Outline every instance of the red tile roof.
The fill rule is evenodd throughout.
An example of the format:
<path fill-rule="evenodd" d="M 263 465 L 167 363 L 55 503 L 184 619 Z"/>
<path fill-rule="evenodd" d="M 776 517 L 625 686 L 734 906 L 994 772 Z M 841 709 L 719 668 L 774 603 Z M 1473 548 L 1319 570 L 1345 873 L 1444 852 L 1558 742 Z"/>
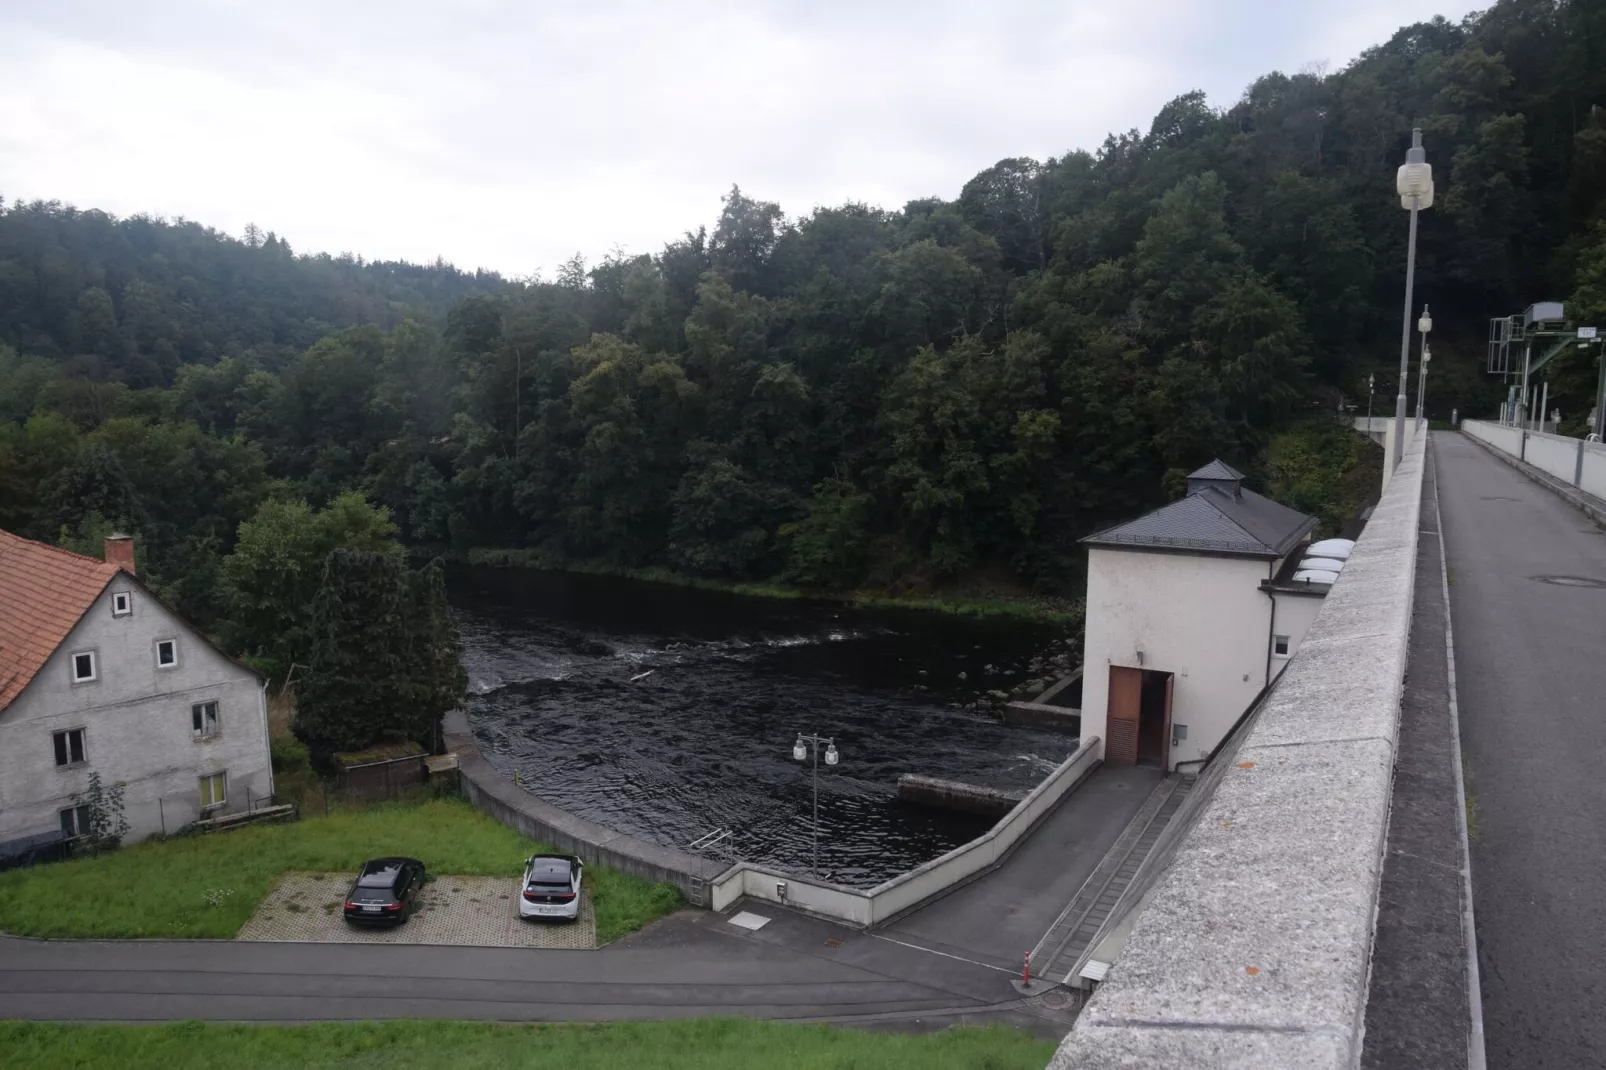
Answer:
<path fill-rule="evenodd" d="M 24 689 L 120 570 L 113 565 L 0 530 L 0 711 L 6 708 Z"/>

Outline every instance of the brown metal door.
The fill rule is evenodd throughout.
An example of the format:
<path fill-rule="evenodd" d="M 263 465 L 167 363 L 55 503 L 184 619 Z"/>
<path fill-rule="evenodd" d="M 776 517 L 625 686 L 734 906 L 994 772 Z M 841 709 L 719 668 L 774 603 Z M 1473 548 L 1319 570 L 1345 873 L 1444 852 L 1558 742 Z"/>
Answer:
<path fill-rule="evenodd" d="M 1109 672 L 1109 693 L 1104 761 L 1109 765 L 1130 766 L 1137 764 L 1138 734 L 1141 706 L 1142 670 L 1124 667 L 1111 666 Z"/>
<path fill-rule="evenodd" d="M 1174 674 L 1167 674 L 1165 681 L 1165 693 L 1164 720 L 1162 738 L 1162 770 L 1170 771 L 1170 749 L 1172 742 L 1173 697 Z"/>

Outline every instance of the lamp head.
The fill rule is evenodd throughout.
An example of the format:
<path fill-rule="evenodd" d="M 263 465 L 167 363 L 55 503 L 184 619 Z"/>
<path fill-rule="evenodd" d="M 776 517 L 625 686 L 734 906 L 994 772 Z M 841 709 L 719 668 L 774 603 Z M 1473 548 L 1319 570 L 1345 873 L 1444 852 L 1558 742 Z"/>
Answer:
<path fill-rule="evenodd" d="M 838 763 L 839 757 L 838 753 L 833 743 L 828 744 L 825 754 L 825 761 L 828 766 L 834 766 Z"/>
<path fill-rule="evenodd" d="M 802 761 L 806 759 L 807 755 L 807 749 L 804 741 L 800 735 L 795 743 L 792 751 L 792 755 L 795 760 Z"/>
<path fill-rule="evenodd" d="M 1429 311 L 1428 306 L 1424 305 L 1423 313 L 1418 322 L 1419 330 L 1424 334 L 1430 332 L 1432 328 L 1432 320 Z"/>

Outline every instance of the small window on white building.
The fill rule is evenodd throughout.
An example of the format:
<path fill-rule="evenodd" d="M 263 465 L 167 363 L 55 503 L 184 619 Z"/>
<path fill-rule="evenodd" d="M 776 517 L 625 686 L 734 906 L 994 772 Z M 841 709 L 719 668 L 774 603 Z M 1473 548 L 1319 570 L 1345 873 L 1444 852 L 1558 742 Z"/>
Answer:
<path fill-rule="evenodd" d="M 1286 635 L 1276 635 L 1273 639 L 1273 655 L 1280 657 L 1285 657 L 1289 656 L 1290 648 L 1290 637 Z"/>
<path fill-rule="evenodd" d="M 91 809 L 87 804 L 61 810 L 59 814 L 62 833 L 68 838 L 75 838 L 89 834 L 91 830 Z"/>
<path fill-rule="evenodd" d="M 199 778 L 201 807 L 204 811 L 225 805 L 226 801 L 226 774 L 221 772 Z"/>
<path fill-rule="evenodd" d="M 82 728 L 52 732 L 55 760 L 57 767 L 80 764 L 85 761 L 85 734 Z"/>
<path fill-rule="evenodd" d="M 216 736 L 220 729 L 218 704 L 215 700 L 192 705 L 192 727 L 194 739 L 206 739 Z"/>
<path fill-rule="evenodd" d="M 130 615 L 132 611 L 130 592 L 115 592 L 112 597 L 112 616 L 121 617 Z"/>
<path fill-rule="evenodd" d="M 177 650 L 177 640 L 172 638 L 158 640 L 155 645 L 155 657 L 156 667 L 160 669 L 167 669 L 176 667 L 178 663 Z"/>
<path fill-rule="evenodd" d="M 74 683 L 94 682 L 97 678 L 97 658 L 95 650 L 74 652 L 71 657 L 72 679 Z"/>

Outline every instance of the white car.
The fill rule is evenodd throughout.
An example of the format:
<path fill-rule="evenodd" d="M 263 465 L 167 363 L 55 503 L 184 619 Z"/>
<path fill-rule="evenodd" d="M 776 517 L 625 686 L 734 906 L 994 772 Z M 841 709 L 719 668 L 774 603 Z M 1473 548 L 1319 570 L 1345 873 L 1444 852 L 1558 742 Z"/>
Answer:
<path fill-rule="evenodd" d="M 536 855 L 528 859 L 523 877 L 519 908 L 520 918 L 574 920 L 578 918 L 584 865 L 578 857 L 567 855 Z"/>

